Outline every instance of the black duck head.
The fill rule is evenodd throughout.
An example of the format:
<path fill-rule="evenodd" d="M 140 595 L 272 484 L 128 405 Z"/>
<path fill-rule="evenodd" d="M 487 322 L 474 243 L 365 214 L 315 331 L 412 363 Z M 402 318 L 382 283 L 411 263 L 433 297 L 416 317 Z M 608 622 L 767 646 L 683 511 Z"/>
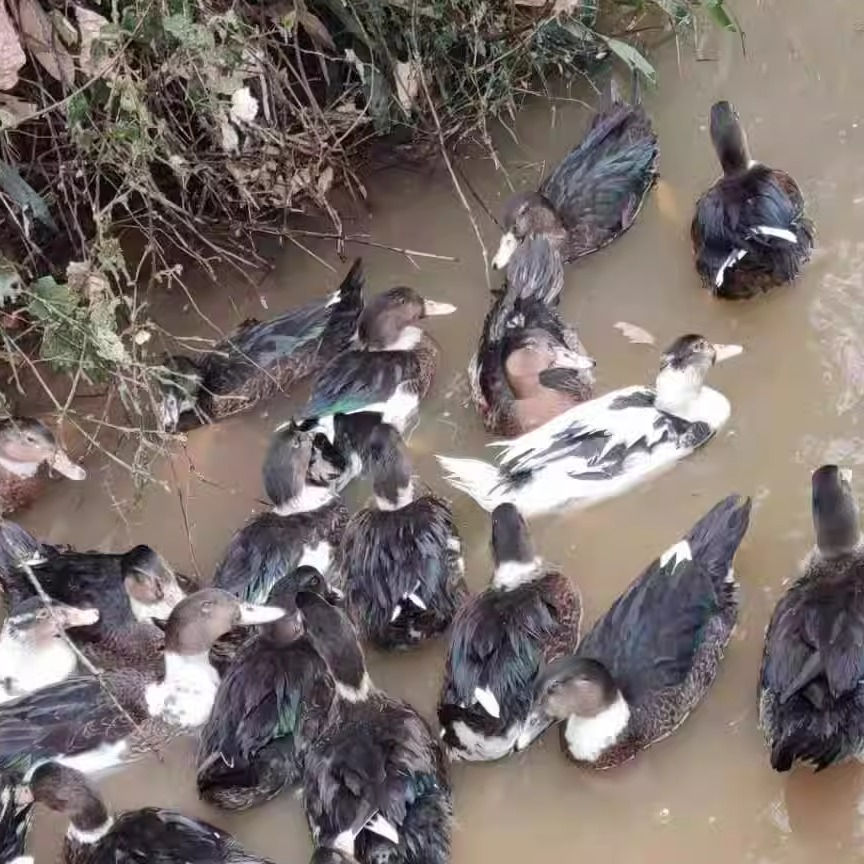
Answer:
<path fill-rule="evenodd" d="M 173 610 L 186 596 L 180 585 L 174 572 L 164 559 L 149 546 L 139 544 L 121 557 L 121 567 L 125 588 L 130 600 L 133 613 L 138 620 L 167 620 Z"/>
<path fill-rule="evenodd" d="M 515 587 L 530 579 L 540 571 L 540 559 L 536 554 L 526 521 L 513 504 L 507 503 L 497 506 L 492 513 L 491 550 L 494 568 L 493 583 L 496 587 L 507 588 Z"/>
<path fill-rule="evenodd" d="M 8 417 L 0 421 L 0 466 L 19 476 L 33 476 L 42 464 L 73 480 L 83 480 L 86 476 L 85 469 L 72 461 L 64 449 L 59 445 L 50 429 L 37 419 L 24 417 Z"/>
<path fill-rule="evenodd" d="M 664 351 L 661 360 L 661 369 L 669 369 L 680 371 L 693 368 L 702 369 L 706 373 L 715 364 L 739 355 L 744 352 L 740 345 L 727 345 L 712 343 L 702 336 L 697 334 L 689 334 L 678 338 Z"/>
<path fill-rule="evenodd" d="M 312 461 L 315 434 L 311 430 L 290 421 L 276 429 L 271 439 L 264 462 L 262 472 L 265 491 L 276 508 L 283 507 L 303 493 Z"/>
<path fill-rule="evenodd" d="M 203 382 L 203 373 L 194 359 L 183 355 L 164 356 L 162 363 L 163 372 L 159 379 L 159 391 L 157 405 L 158 420 L 163 431 L 170 432 L 176 431 L 182 415 L 187 412 L 196 410 L 198 399 Z"/>
<path fill-rule="evenodd" d="M 449 315 L 456 311 L 456 307 L 451 304 L 432 301 L 424 298 L 411 287 L 399 286 L 379 294 L 368 303 L 360 318 L 358 332 L 360 342 L 371 350 L 396 349 L 403 347 L 401 338 L 406 329 L 427 317 Z M 405 344 L 404 348 L 412 348 L 414 344 Z"/>
<path fill-rule="evenodd" d="M 847 553 L 857 547 L 861 541 L 859 509 L 851 488 L 851 472 L 836 465 L 823 465 L 812 474 L 812 510 L 818 551 L 825 557 L 836 557 Z"/>
<path fill-rule="evenodd" d="M 498 250 L 492 261 L 492 269 L 504 269 L 525 239 L 533 235 L 543 235 L 556 248 L 566 235 L 566 230 L 551 203 L 538 191 L 526 191 L 515 194 L 509 198 L 505 208 L 503 225 L 504 231 Z"/>
<path fill-rule="evenodd" d="M 401 437 L 397 430 L 389 424 L 381 423 L 371 433 L 368 444 L 368 458 L 371 469 L 373 489 L 378 508 L 382 510 L 396 510 L 408 505 L 413 499 L 412 466 Z"/>
<path fill-rule="evenodd" d="M 259 605 L 242 602 L 227 592 L 216 588 L 209 588 L 200 590 L 181 601 L 172 612 L 165 627 L 165 651 L 188 656 L 204 654 L 212 648 L 216 641 L 236 627 L 268 624 L 285 616 L 285 610 L 279 607 Z"/>
<path fill-rule="evenodd" d="M 0 643 L 8 638 L 32 646 L 36 648 L 58 637 L 67 629 L 95 624 L 99 618 L 99 610 L 91 608 L 81 608 L 50 599 L 46 603 L 36 596 L 15 604 L 5 621 L 0 636 Z"/>
<path fill-rule="evenodd" d="M 297 605 L 297 595 L 302 591 L 315 593 L 334 606 L 342 603 L 344 598 L 341 591 L 331 586 L 316 568 L 304 565 L 277 581 L 268 595 L 267 605 L 285 610 L 285 616 L 261 628 L 264 636 L 272 641 L 282 644 L 287 644 L 301 637 L 305 631 L 302 615 Z"/>
<path fill-rule="evenodd" d="M 71 824 L 67 837 L 73 841 L 95 844 L 107 833 L 111 826 L 111 818 L 95 785 L 79 771 L 56 762 L 47 762 L 36 768 L 31 775 L 29 785 L 34 803 L 44 806 L 55 812 L 67 815 Z"/>
<path fill-rule="evenodd" d="M 740 122 L 737 112 L 732 104 L 727 101 L 719 101 L 712 106 L 710 121 L 710 134 L 719 160 L 725 175 L 738 173 L 746 170 L 752 162 L 746 134 Z"/>

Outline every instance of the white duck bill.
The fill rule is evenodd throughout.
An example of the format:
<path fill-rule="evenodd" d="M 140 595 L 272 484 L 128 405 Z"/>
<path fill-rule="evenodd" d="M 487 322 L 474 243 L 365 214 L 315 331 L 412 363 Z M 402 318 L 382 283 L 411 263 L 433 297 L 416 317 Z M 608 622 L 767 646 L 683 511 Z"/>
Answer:
<path fill-rule="evenodd" d="M 424 300 L 424 313 L 427 317 L 432 316 L 445 316 L 453 313 L 458 309 L 455 305 L 447 303 Z"/>
<path fill-rule="evenodd" d="M 73 480 L 82 480 L 86 478 L 87 474 L 86 470 L 81 466 L 71 461 L 71 460 L 64 450 L 58 448 L 54 453 L 50 466 L 66 477 Z"/>
<path fill-rule="evenodd" d="M 92 625 L 98 622 L 100 614 L 98 609 L 89 608 L 85 609 L 71 607 L 66 611 L 67 623 L 66 627 L 76 627 Z"/>
<path fill-rule="evenodd" d="M 592 369 L 596 366 L 596 362 L 593 358 L 582 355 L 575 352 L 566 351 L 562 349 L 557 349 L 554 354 L 554 366 L 560 368 L 570 368 L 578 370 L 588 370 Z"/>
<path fill-rule="evenodd" d="M 277 607 L 244 603 L 240 605 L 240 623 L 246 625 L 253 625 L 269 623 L 284 617 L 286 613 L 284 609 Z"/>
<path fill-rule="evenodd" d="M 732 358 L 738 356 L 744 352 L 744 348 L 740 345 L 728 344 L 730 345 L 716 344 L 714 346 L 716 361 L 718 363 Z"/>
<path fill-rule="evenodd" d="M 508 263 L 518 246 L 518 241 L 513 232 L 509 231 L 502 236 L 498 250 L 492 261 L 492 265 L 493 269 L 503 269 Z"/>

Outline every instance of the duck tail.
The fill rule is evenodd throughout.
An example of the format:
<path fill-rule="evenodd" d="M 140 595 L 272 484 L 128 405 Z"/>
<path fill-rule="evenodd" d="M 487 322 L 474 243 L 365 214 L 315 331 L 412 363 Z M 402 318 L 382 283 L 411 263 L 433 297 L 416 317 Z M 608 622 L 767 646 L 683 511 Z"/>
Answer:
<path fill-rule="evenodd" d="M 338 343 L 340 351 L 347 346 L 354 335 L 364 304 L 363 294 L 365 285 L 365 275 L 363 269 L 362 258 L 356 258 L 336 292 L 332 294 L 327 303 L 330 313 L 326 328 L 321 338 L 331 343 Z"/>
<path fill-rule="evenodd" d="M 0 861 L 7 862 L 21 862 L 34 860 L 23 856 L 26 838 L 29 831 L 33 807 L 32 802 L 23 804 L 19 803 L 17 794 L 19 789 L 7 779 L 3 778 L 0 782 Z"/>
<path fill-rule="evenodd" d="M 750 498 L 741 499 L 736 495 L 732 495 L 717 504 L 695 524 L 686 538 L 690 548 L 692 559 L 700 564 L 711 576 L 714 581 L 719 584 L 732 581 L 732 562 L 748 528 L 752 503 Z"/>
<path fill-rule="evenodd" d="M 512 497 L 508 492 L 508 482 L 496 466 L 478 459 L 452 458 L 438 455 L 437 459 L 445 473 L 445 479 L 453 486 L 469 495 L 487 512 L 491 512 L 499 505 L 505 503 L 513 503 Z"/>

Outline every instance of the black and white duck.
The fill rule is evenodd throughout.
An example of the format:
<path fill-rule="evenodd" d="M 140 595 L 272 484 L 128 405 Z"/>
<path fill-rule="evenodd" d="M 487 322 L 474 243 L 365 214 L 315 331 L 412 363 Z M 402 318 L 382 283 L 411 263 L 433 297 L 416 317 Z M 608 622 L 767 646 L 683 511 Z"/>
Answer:
<path fill-rule="evenodd" d="M 29 794 L 23 794 L 21 789 L 0 776 L 0 861 L 4 864 L 33 864 L 33 858 L 25 854 L 25 845 L 32 818 L 32 805 Z"/>
<path fill-rule="evenodd" d="M 382 861 L 399 861 L 428 864 L 445 864 L 449 859 L 452 823 L 452 802 L 446 763 L 438 741 L 426 721 L 406 703 L 389 696 L 372 685 L 355 632 L 345 614 L 315 593 L 301 592 L 297 597 L 307 633 L 333 674 L 337 695 L 327 727 L 306 754 L 304 773 L 304 806 L 316 846 L 355 831 L 359 820 L 364 826 L 356 838 L 355 855 L 360 864 L 375 864 Z M 367 822 L 370 811 L 375 817 Z"/>
<path fill-rule="evenodd" d="M 493 761 L 509 755 L 524 732 L 532 706 L 532 685 L 541 667 L 574 651 L 578 643 L 582 608 L 581 596 L 566 576 L 543 561 L 534 548 L 525 522 L 514 506 L 505 503 L 492 513 L 492 556 L 494 564 L 492 584 L 480 594 L 470 599 L 457 615 L 450 638 L 438 708 L 442 739 L 452 760 Z"/>
<path fill-rule="evenodd" d="M 66 629 L 95 624 L 100 616 L 98 610 L 71 606 L 49 599 L 45 602 L 38 598 L 30 598 L 15 605 L 8 614 L 0 632 L 0 704 L 63 680 L 74 674 L 78 667 L 78 658 L 68 641 L 62 637 Z"/>
<path fill-rule="evenodd" d="M 803 571 L 778 602 L 766 633 L 760 680 L 759 721 L 770 750 L 771 766 L 778 771 L 788 771 L 797 762 L 806 763 L 819 770 L 852 758 L 861 759 L 864 754 L 864 599 L 861 588 L 864 577 L 864 544 L 862 540 L 859 509 L 850 485 L 850 472 L 835 465 L 823 465 L 812 474 L 812 509 L 817 543 L 803 564 Z"/>
<path fill-rule="evenodd" d="M 259 629 L 259 633 L 241 648 L 221 680 L 210 717 L 200 733 L 197 755 L 197 785 L 200 798 L 225 809 L 242 810 L 263 803 L 300 782 L 305 751 L 327 723 L 336 688 L 327 666 L 305 634 L 304 621 L 294 601 L 299 590 L 315 592 L 333 604 L 341 602 L 341 594 L 334 592 L 316 569 L 303 567 L 278 581 L 268 596 L 268 605 L 286 610 L 284 617 Z"/>
<path fill-rule="evenodd" d="M 547 726 L 560 722 L 562 750 L 576 762 L 602 770 L 629 760 L 645 748 L 673 733 L 699 704 L 714 681 L 738 617 L 738 588 L 732 562 L 749 525 L 750 502 L 730 495 L 700 519 L 685 538 L 672 546 L 642 573 L 585 636 L 575 653 L 552 662 L 540 673 L 534 687 L 534 707 L 525 725 L 527 732 L 516 745 L 523 750 Z"/>
<path fill-rule="evenodd" d="M 381 293 L 370 301 L 360 317 L 357 336 L 358 346 L 342 352 L 323 369 L 314 381 L 311 394 L 304 410 L 304 418 L 317 418 L 332 442 L 332 424 L 327 419 L 338 413 L 349 414 L 359 411 L 381 412 L 384 420 L 403 432 L 410 419 L 415 416 L 420 402 L 429 390 L 437 370 L 440 350 L 436 342 L 417 325 L 424 318 L 451 314 L 457 310 L 453 305 L 425 299 L 412 288 L 401 286 Z"/>
<path fill-rule="evenodd" d="M 284 392 L 296 381 L 315 372 L 348 347 L 355 333 L 363 305 L 363 280 L 362 263 L 357 259 L 337 291 L 325 300 L 291 310 L 267 322 L 247 321 L 214 346 L 212 350 L 193 357 L 179 355 L 166 358 L 158 408 L 160 423 L 166 431 L 187 430 L 203 423 L 214 422 L 252 407 L 259 401 Z"/>
<path fill-rule="evenodd" d="M 264 487 L 274 509 L 255 516 L 232 537 L 214 576 L 213 584 L 248 602 L 263 603 L 273 587 L 280 579 L 304 565 L 311 566 L 326 574 L 348 518 L 347 509 L 327 478 L 320 480 L 309 477 L 313 455 L 315 434 L 291 421 L 278 428 L 272 437 L 263 467 Z"/>
<path fill-rule="evenodd" d="M 23 775 L 35 765 L 47 760 L 57 760 L 90 774 L 105 770 L 139 756 L 177 734 L 200 727 L 207 721 L 219 684 L 218 672 L 209 664 L 208 653 L 215 641 L 234 627 L 268 623 L 283 616 L 285 610 L 243 603 L 219 589 L 205 589 L 185 598 L 173 611 L 166 625 L 163 675 L 160 681 L 134 667 L 105 673 L 99 680 L 95 677 L 74 677 L 0 705 L 0 770 Z"/>
<path fill-rule="evenodd" d="M 448 502 L 422 487 L 415 476 L 402 439 L 394 427 L 381 423 L 371 435 L 369 447 L 374 498 L 370 505 L 361 509 L 350 518 L 337 553 L 336 570 L 345 593 L 348 610 L 362 638 L 384 649 L 409 648 L 440 635 L 450 624 L 457 610 L 467 596 L 460 537 Z"/>
<path fill-rule="evenodd" d="M 488 512 L 501 503 L 514 503 L 526 518 L 571 507 L 585 507 L 621 494 L 671 466 L 711 440 L 729 419 L 731 407 L 727 397 L 703 384 L 713 365 L 744 351 L 738 345 L 717 345 L 696 334 L 677 339 L 664 353 L 654 387 L 637 386 L 617 390 L 574 407 L 537 428 L 513 440 L 494 443 L 501 450 L 494 465 L 478 459 L 438 457 L 450 483 L 471 497 Z"/>
<path fill-rule="evenodd" d="M 637 78 L 634 72 L 634 91 L 632 104 L 621 96 L 613 78 L 603 107 L 594 118 L 582 142 L 568 154 L 536 191 L 518 193 L 508 200 L 504 214 L 504 232 L 492 266 L 501 269 L 507 265 L 521 242 L 533 235 L 544 235 L 560 253 L 565 262 L 571 262 L 612 242 L 632 226 L 656 178 L 659 152 L 657 138 L 650 119 L 641 103 Z"/>
<path fill-rule="evenodd" d="M 746 298 L 766 292 L 779 285 L 793 281 L 811 256 L 814 239 L 814 226 L 805 213 L 805 204 L 800 188 L 789 174 L 752 160 L 746 135 L 735 109 L 729 102 L 719 101 L 711 109 L 710 132 L 724 175 L 698 200 L 691 228 L 691 236 L 696 267 L 704 286 L 717 296 L 733 299 Z"/>
<path fill-rule="evenodd" d="M 180 864 L 271 864 L 267 860 L 243 849 L 234 837 L 209 823 L 174 810 L 150 807 L 115 814 L 109 812 L 96 786 L 82 772 L 52 761 L 38 766 L 30 780 L 30 789 L 35 804 L 68 817 L 69 822 L 64 841 L 63 861 L 68 864 Z"/>

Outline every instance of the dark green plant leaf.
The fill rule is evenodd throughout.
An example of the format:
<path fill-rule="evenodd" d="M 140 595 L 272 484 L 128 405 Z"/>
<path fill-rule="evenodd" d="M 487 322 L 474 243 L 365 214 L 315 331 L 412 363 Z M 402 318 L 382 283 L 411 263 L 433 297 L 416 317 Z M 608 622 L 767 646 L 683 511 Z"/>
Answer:
<path fill-rule="evenodd" d="M 724 0 L 703 0 L 703 3 L 709 15 L 716 25 L 727 31 L 735 32 L 739 32 L 739 28 L 732 14 L 724 4 Z"/>
<path fill-rule="evenodd" d="M 79 304 L 78 298 L 72 293 L 67 285 L 58 283 L 52 276 L 44 276 L 37 280 L 30 286 L 29 291 L 32 296 L 27 308 L 30 314 L 43 321 L 67 322 L 72 317 Z"/>

